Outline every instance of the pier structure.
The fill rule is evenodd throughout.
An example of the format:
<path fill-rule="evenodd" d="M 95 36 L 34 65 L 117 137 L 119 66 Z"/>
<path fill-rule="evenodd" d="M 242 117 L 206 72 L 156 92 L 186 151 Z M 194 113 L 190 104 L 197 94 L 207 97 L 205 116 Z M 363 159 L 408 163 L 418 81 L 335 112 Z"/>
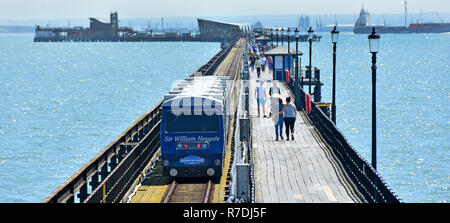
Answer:
<path fill-rule="evenodd" d="M 71 177 L 47 197 L 43 202 L 92 203 L 107 203 L 130 202 L 138 203 L 201 202 L 208 203 L 237 202 L 272 202 L 293 203 L 297 202 L 318 203 L 327 202 L 360 203 L 396 203 L 401 201 L 387 185 L 379 174 L 353 147 L 320 107 L 320 100 L 307 104 L 306 95 L 301 84 L 304 77 L 301 73 L 297 79 L 292 74 L 286 79 L 274 80 L 273 75 L 267 69 L 258 79 L 255 72 L 249 68 L 250 39 L 256 38 L 256 32 L 247 37 L 241 33 L 209 61 L 190 76 L 199 75 L 229 76 L 234 85 L 230 129 L 227 146 L 224 153 L 223 172 L 220 178 L 210 179 L 195 179 L 188 181 L 181 181 L 162 176 L 160 153 L 161 106 L 163 99 L 151 110 L 140 118 Z M 271 118 L 256 116 L 255 87 L 264 79 L 267 91 L 273 82 L 277 82 L 283 98 L 290 96 L 297 106 L 294 140 L 274 140 L 275 134 L 274 123 Z M 266 102 L 266 116 L 270 109 L 270 102 Z"/>
<path fill-rule="evenodd" d="M 274 121 L 269 117 L 270 101 L 265 104 L 266 118 L 262 115 L 257 118 L 255 90 L 261 80 L 268 91 L 275 81 L 281 90 L 282 100 L 287 97 L 296 98 L 284 81 L 273 80 L 272 75 L 266 69 L 258 80 L 255 70 L 250 72 L 250 107 L 252 143 L 255 171 L 255 188 L 256 192 L 255 202 L 260 203 L 273 203 L 284 202 L 293 203 L 302 202 L 311 203 L 330 202 L 351 203 L 355 202 L 359 203 L 364 201 L 362 196 L 344 171 L 340 162 L 315 129 L 313 124 L 302 110 L 298 111 L 294 129 L 294 140 L 282 140 L 275 141 Z M 282 135 L 286 138 L 285 131 L 286 127 L 284 125 Z"/>
<path fill-rule="evenodd" d="M 34 42 L 216 42 L 227 43 L 239 36 L 244 35 L 248 35 L 252 32 L 250 24 L 245 23 L 231 23 L 197 18 L 199 33 L 183 32 L 171 32 L 155 33 L 151 30 L 148 32 L 144 32 L 135 30 L 130 27 L 123 27 L 119 26 L 118 12 L 110 12 L 110 22 L 103 22 L 95 18 L 89 18 L 90 22 L 90 26 L 86 28 L 80 26 L 72 27 L 45 27 L 38 25 L 35 28 L 35 33 Z M 307 35 L 299 35 L 299 41 L 307 41 Z M 268 36 L 262 36 L 260 40 L 264 42 L 268 41 Z M 320 41 L 320 36 L 315 35 L 313 41 Z M 259 35 L 264 35 L 263 30 L 256 30 Z"/>

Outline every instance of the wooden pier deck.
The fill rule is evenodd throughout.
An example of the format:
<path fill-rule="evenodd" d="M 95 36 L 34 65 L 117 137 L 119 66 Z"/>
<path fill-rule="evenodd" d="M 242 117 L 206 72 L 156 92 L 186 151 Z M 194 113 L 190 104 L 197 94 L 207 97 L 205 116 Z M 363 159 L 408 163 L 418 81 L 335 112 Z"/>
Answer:
<path fill-rule="evenodd" d="M 295 141 L 286 141 L 284 125 L 283 130 L 284 140 L 275 141 L 274 121 L 268 116 L 270 111 L 270 101 L 266 100 L 266 112 L 267 118 L 257 117 L 257 110 L 255 90 L 259 84 L 256 71 L 250 71 L 250 114 L 252 121 L 252 136 L 255 177 L 255 202 L 260 203 L 304 203 L 348 203 L 361 202 L 358 192 L 344 171 L 339 161 L 317 133 L 303 112 L 298 112 L 295 127 Z M 272 76 L 267 69 L 260 74 L 268 93 L 269 89 L 272 85 Z M 279 83 L 278 86 L 281 90 L 284 98 L 291 93 L 285 84 Z"/>

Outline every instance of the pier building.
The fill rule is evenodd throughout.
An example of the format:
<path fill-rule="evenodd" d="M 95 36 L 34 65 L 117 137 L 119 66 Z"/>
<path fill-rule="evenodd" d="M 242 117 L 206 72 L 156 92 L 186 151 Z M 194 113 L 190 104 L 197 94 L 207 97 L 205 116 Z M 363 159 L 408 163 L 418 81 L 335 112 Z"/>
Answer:
<path fill-rule="evenodd" d="M 202 19 L 197 19 L 201 37 L 213 38 L 226 39 L 230 40 L 233 39 L 241 34 L 251 33 L 250 32 L 250 25 L 248 24 L 244 24 L 230 23 L 214 21 Z"/>

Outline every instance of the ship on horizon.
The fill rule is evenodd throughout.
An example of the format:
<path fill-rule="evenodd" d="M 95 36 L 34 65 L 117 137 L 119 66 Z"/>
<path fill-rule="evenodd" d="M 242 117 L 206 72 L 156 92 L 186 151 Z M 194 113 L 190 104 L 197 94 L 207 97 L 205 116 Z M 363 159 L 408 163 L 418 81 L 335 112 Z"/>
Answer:
<path fill-rule="evenodd" d="M 407 3 L 405 0 L 405 26 L 393 26 L 375 25 L 371 25 L 370 20 L 370 13 L 362 7 L 360 14 L 354 26 L 353 32 L 356 34 L 368 34 L 372 32 L 372 28 L 376 28 L 375 29 L 377 33 L 393 33 L 398 34 L 421 33 L 443 33 L 450 32 L 450 23 L 435 23 L 431 22 L 427 23 L 411 23 L 407 26 L 407 9 L 406 5 Z"/>

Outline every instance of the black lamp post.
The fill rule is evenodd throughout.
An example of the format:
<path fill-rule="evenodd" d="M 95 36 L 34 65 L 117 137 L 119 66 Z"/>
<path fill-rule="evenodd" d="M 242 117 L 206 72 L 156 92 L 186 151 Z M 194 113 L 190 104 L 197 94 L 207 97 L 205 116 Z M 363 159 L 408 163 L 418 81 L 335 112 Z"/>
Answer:
<path fill-rule="evenodd" d="M 289 66 L 288 68 L 290 73 L 291 68 L 292 64 L 291 66 L 292 60 L 291 62 L 290 47 L 290 33 L 291 31 L 289 26 L 286 31 L 287 35 L 288 52 L 288 62 Z"/>
<path fill-rule="evenodd" d="M 296 98 L 298 98 L 299 86 L 299 79 L 298 75 L 299 67 L 298 50 L 298 41 L 299 31 L 297 27 L 294 31 L 294 34 L 296 43 L 295 60 L 295 75 L 294 90 L 294 94 Z M 299 101 L 298 99 L 297 101 Z"/>
<path fill-rule="evenodd" d="M 312 42 L 314 30 L 313 30 L 311 26 L 308 31 L 309 48 L 309 67 L 310 71 L 309 86 L 309 94 L 311 95 L 312 76 Z"/>
<path fill-rule="evenodd" d="M 284 28 L 282 27 L 280 31 L 281 33 L 281 42 L 283 46 L 284 44 L 284 35 L 283 37 L 284 32 Z"/>
<path fill-rule="evenodd" d="M 278 43 L 279 39 L 278 40 L 279 35 L 279 31 L 281 31 L 277 28 L 275 29 L 276 31 L 277 40 L 276 44 L 277 42 L 276 46 L 278 47 Z"/>
<path fill-rule="evenodd" d="M 378 53 L 379 43 L 380 36 L 375 32 L 375 27 L 374 29 L 373 27 L 372 32 L 369 36 L 368 35 L 370 52 L 372 53 L 372 107 L 372 165 L 375 170 L 376 170 L 376 163 L 377 165 L 376 158 L 376 69 L 377 71 L 376 62 L 376 54 Z"/>
<path fill-rule="evenodd" d="M 334 26 L 334 28 L 331 32 L 331 37 L 333 45 L 333 74 L 332 93 L 332 120 L 335 125 L 336 123 L 336 103 L 335 99 L 336 91 L 336 51 L 339 34 L 339 32 L 336 28 L 336 26 Z"/>
<path fill-rule="evenodd" d="M 273 48 L 273 29 L 271 28 L 268 30 L 270 31 L 271 39 L 271 48 Z"/>

